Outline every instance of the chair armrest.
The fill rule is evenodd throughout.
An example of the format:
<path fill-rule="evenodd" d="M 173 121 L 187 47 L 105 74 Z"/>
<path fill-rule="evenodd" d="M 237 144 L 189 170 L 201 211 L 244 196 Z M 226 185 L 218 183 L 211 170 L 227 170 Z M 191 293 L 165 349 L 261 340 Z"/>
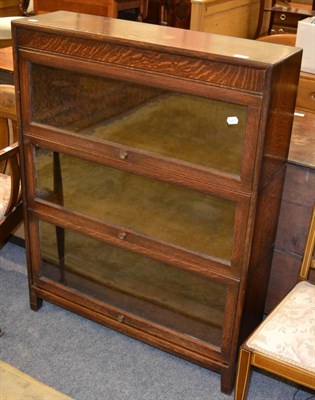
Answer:
<path fill-rule="evenodd" d="M 7 147 L 3 149 L 0 149 L 0 162 L 3 161 L 8 160 L 11 158 L 16 156 L 19 152 L 19 146 L 17 142 L 14 142 L 14 143 Z"/>
<path fill-rule="evenodd" d="M 19 146 L 17 142 L 14 142 L 13 144 L 5 148 L 0 150 L 0 162 L 4 161 L 8 163 L 9 167 L 9 174 L 11 177 L 10 194 L 9 201 L 6 208 L 4 215 L 8 215 L 18 204 L 21 200 L 21 178 L 20 174 L 19 151 Z"/>

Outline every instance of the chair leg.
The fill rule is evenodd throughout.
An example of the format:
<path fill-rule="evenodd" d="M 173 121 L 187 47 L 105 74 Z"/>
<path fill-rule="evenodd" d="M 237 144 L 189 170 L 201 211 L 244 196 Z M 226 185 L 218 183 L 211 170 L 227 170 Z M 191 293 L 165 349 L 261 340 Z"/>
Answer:
<path fill-rule="evenodd" d="M 242 400 L 246 399 L 248 387 L 248 382 L 250 377 L 251 371 L 251 359 L 252 353 L 248 350 L 241 347 L 239 356 L 237 376 L 236 380 L 234 400 Z"/>

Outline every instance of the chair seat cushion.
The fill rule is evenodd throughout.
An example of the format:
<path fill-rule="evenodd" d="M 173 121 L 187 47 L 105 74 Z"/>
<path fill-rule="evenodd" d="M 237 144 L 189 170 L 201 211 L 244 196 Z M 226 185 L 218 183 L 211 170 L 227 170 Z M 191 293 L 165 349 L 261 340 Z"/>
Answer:
<path fill-rule="evenodd" d="M 8 206 L 10 198 L 11 184 L 11 178 L 9 175 L 1 174 L 0 172 L 0 220 L 3 218 Z"/>
<path fill-rule="evenodd" d="M 11 39 L 12 35 L 11 34 L 11 22 L 16 19 L 23 18 L 25 18 L 21 16 L 11 16 L 7 17 L 1 17 L 0 20 L 0 40 L 4 40 Z"/>
<path fill-rule="evenodd" d="M 247 341 L 246 344 L 250 349 L 255 350 L 267 356 L 290 364 L 315 373 L 315 286 L 308 282 L 304 281 L 297 284 L 292 290 L 262 323 L 254 333 Z"/>

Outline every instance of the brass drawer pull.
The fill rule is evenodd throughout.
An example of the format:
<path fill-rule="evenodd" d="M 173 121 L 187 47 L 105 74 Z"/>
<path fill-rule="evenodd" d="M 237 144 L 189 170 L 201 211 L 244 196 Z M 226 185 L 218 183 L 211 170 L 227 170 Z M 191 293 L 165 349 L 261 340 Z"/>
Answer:
<path fill-rule="evenodd" d="M 311 92 L 310 95 L 311 100 L 315 100 L 315 92 Z"/>
<path fill-rule="evenodd" d="M 120 153 L 120 157 L 123 161 L 124 160 L 128 157 L 128 152 L 124 150 L 121 150 Z"/>
<path fill-rule="evenodd" d="M 118 236 L 120 238 L 118 239 L 124 240 L 125 236 L 126 238 L 126 233 L 124 232 L 120 232 Z"/>
<path fill-rule="evenodd" d="M 125 317 L 123 316 L 125 315 L 119 315 L 117 318 L 117 319 L 121 324 L 123 322 Z"/>
<path fill-rule="evenodd" d="M 285 14 L 281 14 L 280 17 L 281 21 L 284 21 L 286 19 L 286 15 Z"/>

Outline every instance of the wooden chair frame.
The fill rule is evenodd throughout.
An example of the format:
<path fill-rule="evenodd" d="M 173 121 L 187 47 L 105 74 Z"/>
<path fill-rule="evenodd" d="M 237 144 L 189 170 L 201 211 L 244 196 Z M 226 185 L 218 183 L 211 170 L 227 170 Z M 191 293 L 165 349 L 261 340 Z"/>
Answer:
<path fill-rule="evenodd" d="M 253 366 L 267 371 L 296 383 L 315 390 L 315 374 L 306 370 L 294 366 L 267 356 L 258 351 L 252 349 L 247 346 L 246 342 L 240 347 L 239 362 L 235 390 L 235 400 L 241 400 L 245 399 L 247 395 L 248 383 L 250 378 L 251 366 Z M 298 281 L 306 281 L 309 277 L 310 268 L 315 268 L 314 252 L 315 242 L 315 205 L 314 205 L 309 229 L 303 258 L 298 278 Z"/>
<path fill-rule="evenodd" d="M 4 216 L 0 221 L 0 245 L 8 238 L 10 234 L 21 222 L 23 218 L 21 195 L 21 183 L 20 172 L 19 151 L 19 147 L 16 136 L 16 119 L 15 96 L 15 88 L 11 85 L 0 85 L 0 141 L 1 145 L 0 154 L 0 172 L 2 173 L 7 172 L 11 179 L 11 187 L 9 201 L 4 212 Z M 9 121 L 13 122 L 10 128 Z"/>

